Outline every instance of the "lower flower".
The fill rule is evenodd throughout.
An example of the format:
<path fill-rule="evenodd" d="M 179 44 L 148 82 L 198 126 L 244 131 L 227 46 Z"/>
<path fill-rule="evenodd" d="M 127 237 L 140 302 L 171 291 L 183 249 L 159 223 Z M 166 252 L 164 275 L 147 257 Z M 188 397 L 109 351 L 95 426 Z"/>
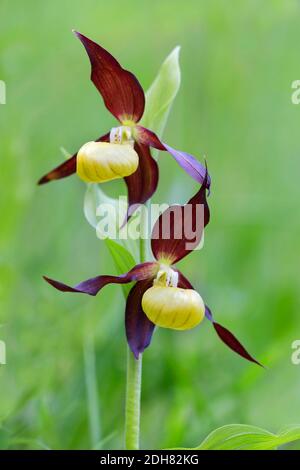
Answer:
<path fill-rule="evenodd" d="M 54 287 L 63 292 L 83 293 L 94 296 L 105 286 L 109 284 L 123 284 L 135 282 L 127 297 L 125 315 L 125 327 L 128 344 L 136 358 L 149 346 L 155 326 L 180 330 L 191 329 L 200 323 L 205 316 L 212 324 L 218 336 L 228 347 L 241 356 L 250 361 L 260 365 L 258 361 L 252 357 L 232 333 L 214 320 L 211 311 L 204 303 L 201 297 L 182 273 L 173 267 L 175 263 L 190 253 L 192 249 L 187 246 L 185 235 L 181 238 L 176 237 L 176 219 L 171 225 L 168 239 L 163 239 L 161 230 L 168 220 L 170 225 L 169 208 L 159 218 L 153 229 L 151 241 L 151 246 L 155 261 L 138 264 L 129 271 L 119 276 L 101 275 L 82 282 L 73 287 L 46 277 L 45 280 Z M 203 218 L 198 230 L 201 239 L 203 230 L 209 221 L 209 210 L 206 199 L 207 173 L 200 189 L 189 202 L 192 207 L 189 223 L 195 228 L 197 218 L 196 214 L 199 210 L 199 205 L 204 206 L 204 210 L 200 212 Z"/>

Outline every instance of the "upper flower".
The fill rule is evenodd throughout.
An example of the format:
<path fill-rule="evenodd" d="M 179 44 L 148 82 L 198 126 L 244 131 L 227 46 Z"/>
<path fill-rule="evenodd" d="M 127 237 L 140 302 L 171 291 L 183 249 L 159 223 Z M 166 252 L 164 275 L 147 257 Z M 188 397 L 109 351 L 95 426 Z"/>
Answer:
<path fill-rule="evenodd" d="M 231 332 L 215 321 L 209 308 L 204 303 L 200 294 L 196 292 L 188 280 L 174 265 L 193 250 L 203 235 L 204 227 L 209 223 L 210 215 L 206 197 L 207 177 L 206 172 L 201 188 L 185 206 L 171 206 L 159 217 L 154 226 L 151 237 L 151 246 L 155 261 L 142 263 L 135 266 L 128 272 L 120 276 L 102 275 L 86 280 L 73 287 L 46 277 L 45 280 L 57 289 L 64 292 L 83 293 L 94 296 L 107 284 L 126 284 L 134 281 L 135 285 L 131 289 L 126 301 L 125 322 L 127 341 L 136 358 L 150 343 L 155 326 L 181 330 L 189 329 L 198 325 L 205 317 L 212 322 L 215 330 L 222 341 L 234 351 L 246 359 L 259 364 L 246 350 Z M 195 237 L 190 236 L 194 233 Z"/>
<path fill-rule="evenodd" d="M 204 182 L 205 168 L 197 159 L 188 153 L 177 150 L 162 142 L 154 132 L 138 124 L 143 115 L 145 107 L 145 97 L 144 92 L 137 78 L 130 72 L 124 69 L 112 55 L 99 45 L 76 31 L 76 35 L 84 45 L 91 63 L 91 79 L 103 98 L 106 107 L 120 123 L 120 126 L 113 129 L 95 141 L 84 144 L 79 151 L 66 161 L 41 178 L 39 184 L 66 177 L 76 172 L 83 181 L 98 183 L 124 177 L 127 186 L 129 207 L 128 212 L 128 218 L 132 214 L 136 205 L 145 203 L 152 195 L 156 189 L 158 181 L 158 169 L 156 161 L 151 156 L 150 147 L 170 153 L 180 166 L 194 179 L 200 183 Z M 210 179 L 207 175 L 205 187 L 210 188 Z"/>

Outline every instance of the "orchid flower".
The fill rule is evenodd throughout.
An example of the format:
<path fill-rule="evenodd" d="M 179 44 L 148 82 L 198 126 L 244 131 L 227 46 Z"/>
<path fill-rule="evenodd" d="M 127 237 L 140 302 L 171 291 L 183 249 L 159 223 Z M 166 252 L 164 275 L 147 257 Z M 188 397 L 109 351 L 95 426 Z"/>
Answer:
<path fill-rule="evenodd" d="M 210 309 L 205 305 L 201 296 L 193 287 L 189 281 L 174 265 L 190 253 L 195 247 L 190 244 L 191 240 L 186 234 L 187 230 L 182 231 L 186 225 L 185 211 L 190 207 L 188 223 L 190 228 L 194 227 L 198 237 L 202 237 L 205 226 L 209 223 L 210 213 L 206 197 L 207 181 L 208 176 L 206 171 L 201 188 L 185 206 L 176 205 L 171 206 L 160 215 L 153 228 L 151 238 L 151 247 L 155 261 L 146 262 L 138 264 L 126 273 L 119 276 L 101 275 L 82 282 L 72 287 L 44 276 L 44 279 L 55 288 L 63 292 L 82 293 L 94 296 L 105 286 L 109 284 L 123 284 L 135 282 L 127 298 L 125 313 L 125 325 L 127 340 L 130 348 L 136 358 L 149 346 L 155 326 L 180 330 L 187 330 L 195 327 L 206 317 L 212 324 L 220 339 L 230 348 L 244 358 L 260 365 L 246 350 L 231 332 L 214 320 Z M 165 227 L 169 228 L 167 240 L 164 236 Z M 178 229 L 180 225 L 182 237 L 178 236 Z"/>
<path fill-rule="evenodd" d="M 205 168 L 196 158 L 185 152 L 177 150 L 162 142 L 154 132 L 138 124 L 143 115 L 145 107 L 145 97 L 144 92 L 137 78 L 130 72 L 122 68 L 115 58 L 101 46 L 79 33 L 74 32 L 83 44 L 89 57 L 91 65 L 91 79 L 101 95 L 106 107 L 120 123 L 120 126 L 114 128 L 94 141 L 86 143 L 70 158 L 41 178 L 38 184 L 43 184 L 53 180 L 64 178 L 76 172 L 81 179 L 87 182 L 100 183 L 124 177 L 128 192 L 128 210 L 127 219 L 131 216 L 138 205 L 146 202 L 155 191 L 158 183 L 158 166 L 151 154 L 150 147 L 170 153 L 180 166 L 197 182 L 202 183 L 205 175 Z M 210 179 L 208 176 L 206 180 L 207 190 L 210 186 Z"/>

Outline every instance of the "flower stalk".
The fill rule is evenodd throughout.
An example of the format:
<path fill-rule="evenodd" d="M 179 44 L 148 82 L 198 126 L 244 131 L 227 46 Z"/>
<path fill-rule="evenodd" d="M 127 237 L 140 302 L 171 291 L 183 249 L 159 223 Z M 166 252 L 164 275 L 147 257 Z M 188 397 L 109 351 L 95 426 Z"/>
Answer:
<path fill-rule="evenodd" d="M 140 413 L 142 373 L 142 353 L 137 360 L 128 346 L 127 355 L 127 374 L 126 393 L 125 416 L 125 448 L 128 450 L 139 450 L 140 430 Z"/>

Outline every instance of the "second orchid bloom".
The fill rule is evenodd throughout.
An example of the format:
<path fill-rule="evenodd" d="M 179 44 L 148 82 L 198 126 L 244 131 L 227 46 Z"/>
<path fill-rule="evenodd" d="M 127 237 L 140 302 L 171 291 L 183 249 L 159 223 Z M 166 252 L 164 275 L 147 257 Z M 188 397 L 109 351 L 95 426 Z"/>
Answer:
<path fill-rule="evenodd" d="M 188 153 L 177 150 L 162 142 L 154 132 L 138 124 L 143 115 L 145 107 L 145 97 L 144 92 L 137 78 L 130 72 L 122 68 L 115 58 L 102 47 L 85 36 L 76 32 L 77 36 L 84 46 L 89 57 L 91 65 L 91 79 L 103 98 L 106 107 L 121 124 L 94 141 L 84 144 L 77 153 L 41 178 L 38 184 L 43 184 L 53 180 L 64 178 L 76 172 L 81 179 L 87 182 L 100 183 L 119 178 L 124 178 L 127 186 L 128 194 L 128 211 L 127 218 L 131 216 L 138 204 L 143 204 L 150 198 L 155 191 L 158 183 L 158 165 L 151 155 L 150 147 L 170 153 L 180 166 L 195 180 L 201 184 L 204 180 L 205 168 L 198 160 Z M 209 175 L 206 179 L 206 186 L 209 190 L 210 181 Z"/>
<path fill-rule="evenodd" d="M 191 329 L 199 324 L 205 317 L 210 321 L 221 340 L 234 351 L 249 361 L 259 364 L 246 350 L 232 333 L 214 320 L 210 310 L 188 280 L 174 265 L 192 251 L 197 245 L 203 234 L 204 229 L 209 222 L 210 214 L 206 197 L 208 176 L 206 172 L 200 189 L 185 206 L 170 206 L 157 220 L 152 231 L 151 242 L 152 252 L 155 260 L 136 265 L 130 271 L 119 276 L 101 275 L 84 281 L 73 287 L 46 277 L 45 280 L 54 287 L 63 292 L 82 293 L 94 296 L 105 286 L 109 284 L 123 284 L 135 282 L 127 298 L 125 313 L 125 327 L 127 340 L 130 348 L 137 358 L 150 343 L 155 326 L 181 330 Z M 196 235 L 194 239 L 190 239 L 192 234 Z"/>

